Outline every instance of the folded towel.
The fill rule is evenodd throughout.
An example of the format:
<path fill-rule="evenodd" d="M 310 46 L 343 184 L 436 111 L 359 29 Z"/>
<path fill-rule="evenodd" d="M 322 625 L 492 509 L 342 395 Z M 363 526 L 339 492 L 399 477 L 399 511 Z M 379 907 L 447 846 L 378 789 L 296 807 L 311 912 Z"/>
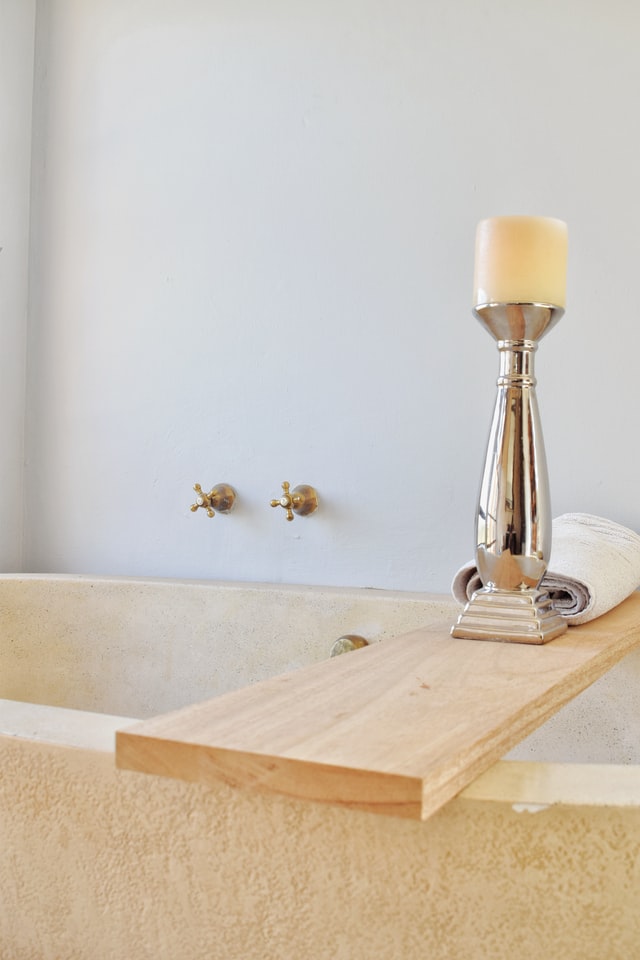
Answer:
<path fill-rule="evenodd" d="M 600 616 L 621 602 L 640 586 L 640 536 L 633 531 L 612 521 L 588 514 L 572 513 L 563 515 L 553 520 L 550 568 L 543 578 L 541 585 L 550 595 L 555 609 L 572 625 L 588 622 Z M 465 565 L 455 575 L 452 585 L 453 596 L 461 603 L 466 603 L 475 591 L 483 587 L 474 562 Z"/>

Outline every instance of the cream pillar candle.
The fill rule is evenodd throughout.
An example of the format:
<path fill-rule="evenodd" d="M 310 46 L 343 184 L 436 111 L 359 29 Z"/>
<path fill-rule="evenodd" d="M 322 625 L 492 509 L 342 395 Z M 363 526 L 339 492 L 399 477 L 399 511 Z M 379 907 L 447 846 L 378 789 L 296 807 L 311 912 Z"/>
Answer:
<path fill-rule="evenodd" d="M 474 287 L 474 306 L 489 303 L 541 303 L 564 307 L 566 297 L 567 225 L 561 220 L 543 217 L 506 216 L 481 220 L 477 227 Z"/>

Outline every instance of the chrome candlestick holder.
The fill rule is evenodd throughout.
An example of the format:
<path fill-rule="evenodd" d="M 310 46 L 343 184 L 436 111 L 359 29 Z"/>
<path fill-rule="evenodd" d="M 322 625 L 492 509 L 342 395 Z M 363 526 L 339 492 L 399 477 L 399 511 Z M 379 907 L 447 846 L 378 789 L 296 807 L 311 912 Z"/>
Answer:
<path fill-rule="evenodd" d="M 542 303 L 488 303 L 473 308 L 476 316 L 497 341 L 500 363 L 497 393 L 477 511 L 476 526 L 476 565 L 484 587 L 472 596 L 451 632 L 454 637 L 543 644 L 567 630 L 566 622 L 553 610 L 549 596 L 540 587 L 551 553 L 551 515 L 547 467 L 535 389 L 534 358 L 538 342 L 558 321 L 564 313 L 563 307 Z"/>

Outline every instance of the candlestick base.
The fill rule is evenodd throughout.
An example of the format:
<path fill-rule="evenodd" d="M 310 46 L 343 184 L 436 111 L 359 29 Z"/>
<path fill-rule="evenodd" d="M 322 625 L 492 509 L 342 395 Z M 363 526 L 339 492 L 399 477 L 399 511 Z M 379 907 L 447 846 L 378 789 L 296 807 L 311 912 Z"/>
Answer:
<path fill-rule="evenodd" d="M 554 611 L 547 593 L 537 589 L 503 590 L 492 587 L 485 587 L 475 593 L 465 607 L 451 631 L 452 636 L 458 638 L 534 644 L 544 644 L 565 632 L 567 628 L 567 622 Z"/>

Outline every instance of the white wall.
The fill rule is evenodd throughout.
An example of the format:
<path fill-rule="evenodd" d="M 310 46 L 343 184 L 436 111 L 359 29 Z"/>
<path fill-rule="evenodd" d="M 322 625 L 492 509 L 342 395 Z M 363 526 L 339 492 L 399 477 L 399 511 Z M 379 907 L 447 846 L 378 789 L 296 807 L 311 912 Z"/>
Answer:
<path fill-rule="evenodd" d="M 472 555 L 474 509 L 498 370 L 495 346 L 470 313 L 475 224 L 481 217 L 505 213 L 552 214 L 570 223 L 568 314 L 538 351 L 539 393 L 555 514 L 574 509 L 601 513 L 640 529 L 636 432 L 639 390 L 635 366 L 640 330 L 631 294 L 640 258 L 638 223 L 640 148 L 638 113 L 640 9 L 627 2 L 446 0 L 392 2 L 264 0 L 41 0 L 38 6 L 29 384 L 26 561 L 27 569 L 308 582 L 446 591 L 456 567 Z M 284 480 L 315 484 L 323 501 L 317 515 L 289 523 L 267 504 Z M 238 510 L 212 520 L 189 512 L 194 481 L 207 485 L 224 479 L 238 488 Z"/>
<path fill-rule="evenodd" d="M 23 563 L 22 548 L 24 475 L 25 353 L 27 318 L 30 166 L 31 148 L 31 109 L 33 80 L 35 0 L 0 0 L 0 491 L 0 570 L 20 570 Z"/>

